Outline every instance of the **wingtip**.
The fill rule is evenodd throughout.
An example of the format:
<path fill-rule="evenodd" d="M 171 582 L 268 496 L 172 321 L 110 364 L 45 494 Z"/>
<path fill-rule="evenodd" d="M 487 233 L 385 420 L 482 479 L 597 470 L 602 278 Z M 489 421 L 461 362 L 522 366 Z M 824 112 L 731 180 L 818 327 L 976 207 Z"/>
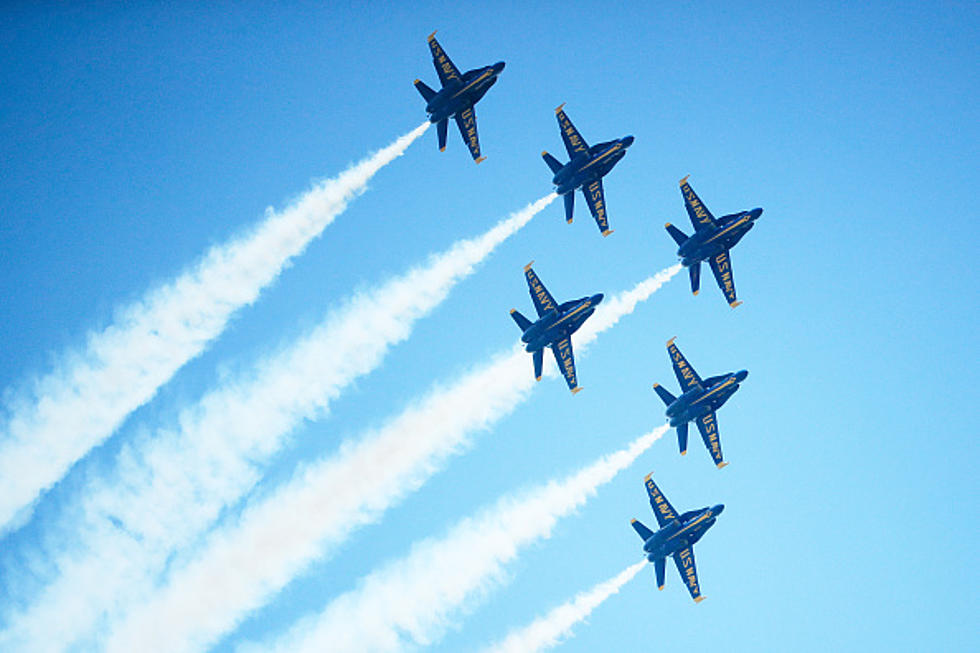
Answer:
<path fill-rule="evenodd" d="M 427 41 L 429 41 L 433 40 L 434 37 L 437 32 L 437 31 L 438 30 L 434 31 L 427 37 Z"/>
<path fill-rule="evenodd" d="M 672 223 L 670 222 L 668 222 L 664 224 L 665 228 L 668 228 L 672 226 Z"/>
<path fill-rule="evenodd" d="M 735 308 L 739 306 L 744 302 L 740 301 L 735 301 L 730 303 L 730 307 L 734 309 Z"/>
<path fill-rule="evenodd" d="M 418 78 L 416 78 L 413 82 L 414 86 L 415 85 L 419 84 L 421 80 Z"/>
<path fill-rule="evenodd" d="M 560 104 L 555 110 L 556 115 L 557 114 L 560 113 L 565 105 L 565 103 Z"/>
<path fill-rule="evenodd" d="M 658 590 L 662 591 L 663 590 L 665 586 L 663 585 L 658 585 Z"/>
<path fill-rule="evenodd" d="M 637 523 L 638 520 L 634 518 L 632 518 L 630 523 L 632 524 Z"/>
<path fill-rule="evenodd" d="M 485 156 L 481 156 L 476 159 L 475 158 L 475 163 L 478 164 L 487 159 L 486 158 Z"/>
<path fill-rule="evenodd" d="M 655 389 L 661 386 L 660 385 L 660 384 L 655 382 L 653 385 L 654 390 Z"/>
<path fill-rule="evenodd" d="M 721 469 L 725 467 L 729 464 L 727 461 L 725 461 L 717 463 L 717 469 Z"/>
<path fill-rule="evenodd" d="M 440 147 L 439 150 L 440 152 L 444 152 L 446 149 L 446 147 L 444 146 L 442 147 Z"/>
<path fill-rule="evenodd" d="M 571 389 L 571 392 L 573 395 L 578 393 L 579 392 L 584 388 L 580 386 L 578 386 L 573 389 Z"/>
<path fill-rule="evenodd" d="M 533 260 L 524 266 L 524 271 L 526 272 L 530 270 L 535 261 Z"/>
<path fill-rule="evenodd" d="M 603 231 L 602 234 L 603 237 L 607 237 L 613 233 L 614 233 L 614 230 L 606 229 L 608 230 Z"/>
<path fill-rule="evenodd" d="M 687 175 L 679 181 L 679 185 L 682 186 L 687 182 L 690 175 Z"/>
<path fill-rule="evenodd" d="M 644 482 L 646 482 L 650 480 L 652 476 L 652 472 L 649 472 L 644 478 Z"/>
<path fill-rule="evenodd" d="M 546 151 L 542 151 L 541 154 L 542 157 L 547 156 L 549 153 Z"/>
<path fill-rule="evenodd" d="M 695 290 L 691 293 L 695 296 L 697 296 L 699 294 L 699 290 Z"/>
<path fill-rule="evenodd" d="M 573 222 L 573 218 L 567 218 L 566 221 L 567 224 L 572 224 Z"/>
<path fill-rule="evenodd" d="M 542 378 L 542 376 L 536 376 L 535 378 L 536 382 L 540 382 Z"/>
<path fill-rule="evenodd" d="M 676 339 L 676 336 L 668 340 L 666 344 L 668 346 L 672 345 Z"/>
<path fill-rule="evenodd" d="M 509 312 L 510 314 L 514 314 L 517 310 L 518 309 L 512 308 Z"/>
<path fill-rule="evenodd" d="M 684 451 L 680 451 L 680 455 L 685 456 L 687 452 L 687 450 L 682 450 Z"/>
<path fill-rule="evenodd" d="M 699 603 L 705 599 L 706 597 L 702 595 L 694 599 L 695 604 L 696 603 Z"/>

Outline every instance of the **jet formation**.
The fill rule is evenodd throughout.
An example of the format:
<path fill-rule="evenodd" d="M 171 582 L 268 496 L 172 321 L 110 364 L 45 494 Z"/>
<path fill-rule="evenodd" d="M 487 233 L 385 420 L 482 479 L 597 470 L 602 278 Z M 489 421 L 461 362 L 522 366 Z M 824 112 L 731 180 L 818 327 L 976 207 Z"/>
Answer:
<path fill-rule="evenodd" d="M 693 546 L 715 522 L 724 509 L 724 504 L 688 511 L 679 515 L 648 474 L 644 480 L 651 506 L 658 523 L 659 530 L 654 532 L 636 519 L 630 520 L 634 529 L 644 541 L 643 550 L 647 559 L 654 564 L 658 590 L 664 590 L 666 557 L 672 557 L 680 575 L 694 601 L 698 603 L 705 598 L 701 592 L 696 568 Z"/>
<path fill-rule="evenodd" d="M 691 187 L 686 176 L 679 182 L 684 205 L 695 232 L 689 237 L 669 222 L 664 226 L 677 245 L 677 257 L 688 270 L 693 294 L 699 293 L 701 262 L 707 262 L 722 293 L 733 309 L 742 303 L 736 297 L 730 251 L 754 225 L 764 209 L 745 210 L 715 218 Z M 563 197 L 566 221 L 573 222 L 575 191 L 580 189 L 602 236 L 613 234 L 609 226 L 602 179 L 624 158 L 635 137 L 631 135 L 589 146 L 565 112 L 563 103 L 555 111 L 561 136 L 569 161 L 564 164 L 545 150 L 541 155 L 551 171 L 555 192 Z M 599 293 L 558 304 L 532 269 L 533 260 L 523 270 L 538 319 L 532 321 L 513 308 L 509 313 L 522 332 L 521 340 L 532 357 L 535 380 L 542 378 L 545 347 L 551 348 L 558 366 L 572 394 L 580 392 L 570 338 L 594 312 L 604 297 Z M 737 391 L 749 373 L 744 370 L 701 379 L 671 339 L 666 348 L 682 391 L 678 397 L 655 382 L 654 389 L 664 403 L 669 424 L 677 430 L 680 453 L 686 455 L 689 424 L 694 421 L 717 468 L 725 467 L 715 413 Z M 439 151 L 445 151 L 449 118 L 454 119 L 475 163 L 483 162 L 476 124 L 475 106 L 495 83 L 506 65 L 502 62 L 460 73 L 432 33 L 427 39 L 441 87 L 437 92 L 418 79 L 413 83 L 426 102 L 426 111 L 431 123 L 437 124 Z M 644 481 L 659 528 L 655 533 L 634 518 L 631 525 L 642 538 L 645 558 L 654 563 L 658 589 L 664 589 L 666 558 L 672 557 L 694 602 L 702 601 L 692 545 L 699 541 L 725 508 L 722 504 L 678 514 L 648 474 Z"/>
<path fill-rule="evenodd" d="M 666 406 L 666 415 L 672 427 L 676 427 L 680 452 L 686 455 L 688 438 L 688 426 L 691 421 L 695 422 L 705 445 L 718 469 L 728 465 L 723 460 L 715 411 L 723 405 L 739 389 L 740 385 L 748 376 L 748 370 L 728 373 L 702 380 L 674 343 L 674 337 L 667 342 L 667 350 L 676 376 L 681 386 L 682 394 L 677 398 L 657 382 L 653 387 Z"/>
<path fill-rule="evenodd" d="M 743 302 L 737 301 L 729 252 L 753 226 L 755 221 L 761 216 L 763 209 L 759 208 L 726 215 L 716 220 L 691 187 L 686 176 L 679 183 L 687 212 L 696 233 L 689 237 L 670 223 L 665 224 L 665 228 L 678 245 L 677 255 L 688 269 L 693 294 L 697 295 L 699 291 L 701 262 L 707 261 L 719 287 L 733 309 Z"/>
<path fill-rule="evenodd" d="M 501 61 L 489 66 L 471 70 L 461 74 L 435 38 L 435 31 L 427 39 L 432 54 L 433 62 L 442 87 L 439 91 L 435 91 L 417 78 L 413 83 L 426 102 L 426 111 L 429 115 L 430 122 L 437 125 L 439 151 L 444 151 L 446 147 L 448 124 L 448 118 L 454 118 L 463 140 L 467 145 L 474 160 L 477 164 L 486 159 L 481 155 L 476 122 L 475 105 L 496 82 L 498 77 L 505 67 L 505 62 Z"/>
<path fill-rule="evenodd" d="M 535 379 L 540 382 L 542 375 L 544 348 L 550 346 L 552 350 L 559 368 L 570 390 L 574 394 L 583 389 L 578 384 L 571 341 L 571 337 L 594 312 L 597 305 L 601 303 L 604 296 L 600 293 L 558 304 L 532 269 L 533 261 L 524 267 L 525 277 L 538 318 L 534 323 L 514 308 L 509 313 L 522 331 L 521 339 L 526 345 L 526 351 L 532 354 Z"/>
<path fill-rule="evenodd" d="M 542 157 L 553 173 L 552 182 L 556 188 L 556 193 L 563 196 L 567 224 L 573 221 L 575 190 L 581 188 L 587 204 L 603 236 L 608 236 L 614 231 L 609 228 L 602 179 L 624 156 L 635 139 L 630 135 L 619 139 L 598 143 L 590 147 L 564 112 L 562 103 L 555 111 L 563 142 L 570 160 L 564 165 L 546 151 L 542 152 Z"/>

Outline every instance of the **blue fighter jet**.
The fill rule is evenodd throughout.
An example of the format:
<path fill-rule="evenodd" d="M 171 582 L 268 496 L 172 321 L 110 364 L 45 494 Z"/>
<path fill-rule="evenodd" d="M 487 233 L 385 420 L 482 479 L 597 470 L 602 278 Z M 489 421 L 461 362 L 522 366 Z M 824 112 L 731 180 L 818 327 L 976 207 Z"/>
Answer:
<path fill-rule="evenodd" d="M 696 296 L 699 291 L 701 262 L 708 261 L 717 283 L 733 309 L 743 302 L 737 301 L 729 252 L 753 226 L 763 211 L 762 207 L 727 215 L 716 220 L 688 183 L 687 176 L 679 181 L 686 209 L 695 231 L 691 237 L 686 236 L 681 230 L 669 223 L 664 226 L 679 247 L 677 254 L 682 260 L 682 265 L 689 268 L 692 291 Z"/>
<path fill-rule="evenodd" d="M 544 347 L 551 346 L 557 363 L 573 395 L 583 388 L 578 386 L 570 336 L 593 314 L 597 305 L 603 300 L 602 293 L 558 304 L 532 269 L 533 261 L 523 268 L 531 297 L 537 312 L 538 320 L 533 323 L 514 308 L 509 313 L 522 331 L 522 342 L 526 343 L 526 351 L 532 354 L 535 378 L 540 381 L 542 374 Z"/>
<path fill-rule="evenodd" d="M 501 61 L 493 65 L 471 70 L 462 75 L 436 40 L 434 31 L 427 39 L 432 55 L 434 64 L 442 86 L 441 90 L 435 91 L 419 80 L 415 79 L 414 84 L 427 103 L 426 110 L 430 118 L 430 122 L 437 125 L 439 149 L 444 152 L 447 140 L 448 118 L 454 118 L 464 141 L 468 146 L 473 159 L 477 164 L 485 159 L 480 153 L 474 106 L 497 80 L 506 65 Z"/>
<path fill-rule="evenodd" d="M 719 469 L 727 465 L 723 460 L 715 412 L 738 390 L 739 386 L 748 376 L 748 371 L 744 370 L 712 377 L 702 380 L 674 343 L 673 337 L 667 344 L 668 353 L 671 359 L 674 371 L 683 391 L 680 397 L 675 397 L 663 387 L 655 383 L 653 388 L 666 405 L 666 415 L 677 430 L 680 453 L 686 455 L 687 447 L 689 422 L 694 421 L 697 425 L 705 445 Z"/>
<path fill-rule="evenodd" d="M 573 221 L 574 199 L 574 190 L 581 188 L 591 212 L 603 236 L 609 236 L 612 232 L 608 225 L 603 188 L 601 179 L 625 156 L 627 150 L 634 141 L 634 137 L 630 136 L 589 146 L 564 112 L 564 103 L 555 110 L 563 141 L 570 160 L 567 164 L 563 164 L 546 151 L 541 153 L 544 160 L 554 174 L 553 181 L 558 194 L 564 196 L 566 220 L 569 224 Z"/>
<path fill-rule="evenodd" d="M 696 570 L 693 546 L 715 522 L 724 509 L 723 504 L 685 512 L 679 516 L 666 498 L 652 480 L 651 475 L 647 475 L 645 482 L 652 508 L 660 528 L 657 532 L 653 532 L 636 519 L 631 520 L 632 526 L 644 541 L 643 550 L 647 559 L 654 564 L 658 589 L 663 590 L 665 583 L 665 573 L 666 557 L 672 556 L 682 579 L 695 602 L 699 602 L 705 598 L 701 593 Z"/>

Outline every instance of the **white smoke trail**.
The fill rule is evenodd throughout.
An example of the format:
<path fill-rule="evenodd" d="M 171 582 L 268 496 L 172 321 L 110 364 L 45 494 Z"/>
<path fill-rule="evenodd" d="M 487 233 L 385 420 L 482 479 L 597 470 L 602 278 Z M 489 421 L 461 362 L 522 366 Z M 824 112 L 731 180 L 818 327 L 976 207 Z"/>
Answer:
<path fill-rule="evenodd" d="M 337 455 L 309 466 L 260 504 L 245 509 L 238 523 L 212 533 L 199 557 L 172 573 L 165 586 L 143 603 L 134 604 L 123 622 L 110 624 L 109 650 L 181 650 L 205 647 L 240 622 L 251 611 L 264 604 L 292 578 L 344 540 L 357 528 L 380 519 L 382 513 L 426 482 L 450 457 L 466 446 L 470 435 L 506 416 L 527 397 L 534 384 L 528 355 L 519 346 L 466 374 L 448 387 L 437 387 L 378 430 L 344 444 Z M 601 331 L 610 328 L 681 270 L 677 264 L 641 282 L 632 289 L 603 302 L 574 337 L 576 351 L 583 352 Z"/>
<path fill-rule="evenodd" d="M 608 455 L 563 480 L 550 482 L 518 497 L 504 497 L 491 508 L 459 522 L 442 539 L 428 539 L 415 544 L 407 556 L 384 565 L 359 581 L 357 588 L 333 600 L 320 615 L 302 619 L 283 637 L 263 645 L 263 649 L 289 652 L 330 650 L 335 653 L 348 651 L 360 653 L 397 650 L 411 646 L 431 644 L 439 638 L 463 605 L 484 594 L 501 580 L 504 564 L 516 558 L 522 548 L 538 540 L 549 537 L 558 520 L 582 506 L 599 488 L 628 466 L 669 429 L 664 425 L 636 439 L 626 448 Z"/>
<path fill-rule="evenodd" d="M 457 242 L 447 251 L 370 292 L 358 295 L 305 337 L 257 367 L 252 377 L 225 384 L 179 416 L 179 427 L 127 444 L 119 458 L 116 472 L 84 489 L 74 514 L 67 517 L 64 538 L 50 556 L 60 574 L 24 612 L 13 617 L 14 627 L 0 634 L 0 649 L 8 650 L 3 644 L 19 643 L 30 649 L 39 641 L 61 650 L 89 632 L 101 614 L 107 619 L 146 593 L 171 554 L 201 534 L 217 517 L 223 507 L 239 499 L 259 480 L 262 463 L 280 448 L 289 432 L 302 420 L 317 418 L 351 381 L 379 366 L 391 345 L 408 338 L 414 323 L 437 306 L 456 283 L 467 276 L 498 246 L 556 198 L 552 193 L 508 217 L 479 237 Z"/>
<path fill-rule="evenodd" d="M 84 351 L 64 355 L 57 368 L 5 403 L 6 418 L 0 428 L 0 532 L 25 520 L 38 496 L 61 478 L 72 465 L 111 434 L 131 412 L 149 400 L 180 367 L 200 353 L 223 330 L 236 310 L 255 301 L 263 287 L 275 280 L 284 267 L 330 224 L 365 187 L 376 172 L 402 154 L 429 126 L 428 121 L 334 178 L 320 183 L 279 214 L 269 210 L 266 219 L 251 232 L 213 249 L 194 267 L 170 283 L 151 292 L 135 304 L 120 310 L 114 322 L 100 332 L 89 334 Z"/>
<path fill-rule="evenodd" d="M 522 629 L 511 632 L 504 640 L 487 648 L 485 653 L 533 653 L 555 647 L 570 636 L 572 628 L 589 617 L 594 610 L 636 576 L 648 563 L 644 561 L 640 561 L 621 572 L 613 578 L 600 583 L 588 591 L 578 594 L 570 601 L 560 605 Z"/>

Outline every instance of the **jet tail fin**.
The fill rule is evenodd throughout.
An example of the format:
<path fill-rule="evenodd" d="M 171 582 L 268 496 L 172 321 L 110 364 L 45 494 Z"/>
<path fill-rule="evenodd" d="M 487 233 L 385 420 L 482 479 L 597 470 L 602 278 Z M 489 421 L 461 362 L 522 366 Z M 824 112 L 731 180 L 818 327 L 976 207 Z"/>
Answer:
<path fill-rule="evenodd" d="M 658 395 L 662 400 L 666 406 L 670 406 L 676 399 L 668 390 L 659 384 L 654 384 L 654 389 Z"/>
<path fill-rule="evenodd" d="M 566 222 L 570 224 L 573 220 L 574 204 L 574 191 L 563 196 L 566 216 Z"/>
<path fill-rule="evenodd" d="M 415 87 L 426 101 L 427 102 L 431 100 L 436 94 L 436 92 L 420 80 L 416 79 L 414 82 Z"/>
<path fill-rule="evenodd" d="M 668 232 L 678 245 L 679 246 L 688 240 L 688 237 L 679 229 L 670 223 L 666 223 L 665 227 Z"/>
<path fill-rule="evenodd" d="M 653 536 L 653 532 L 643 524 L 636 519 L 632 519 L 631 524 L 634 529 L 641 538 L 646 542 L 649 538 Z"/>
<path fill-rule="evenodd" d="M 688 433 L 689 423 L 687 422 L 677 425 L 677 430 L 679 450 L 682 455 L 686 454 L 688 443 Z"/>
<path fill-rule="evenodd" d="M 557 173 L 563 166 L 554 156 L 545 151 L 546 152 L 542 152 L 542 157 L 553 173 Z"/>
<path fill-rule="evenodd" d="M 665 583 L 665 574 L 666 558 L 659 558 L 655 560 L 655 570 L 658 589 L 663 590 Z"/>
<path fill-rule="evenodd" d="M 527 330 L 531 325 L 531 321 L 518 311 L 515 309 L 510 310 L 510 314 L 513 319 L 522 331 L 523 332 Z"/>

